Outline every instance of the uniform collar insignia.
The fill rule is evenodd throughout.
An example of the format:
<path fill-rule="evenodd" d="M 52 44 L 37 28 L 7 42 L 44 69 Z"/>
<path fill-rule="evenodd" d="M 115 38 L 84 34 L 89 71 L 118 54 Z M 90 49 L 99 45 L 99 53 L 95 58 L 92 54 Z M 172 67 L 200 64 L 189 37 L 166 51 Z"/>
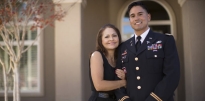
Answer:
<path fill-rule="evenodd" d="M 131 47 L 133 45 L 132 41 L 131 39 L 130 43 Z"/>

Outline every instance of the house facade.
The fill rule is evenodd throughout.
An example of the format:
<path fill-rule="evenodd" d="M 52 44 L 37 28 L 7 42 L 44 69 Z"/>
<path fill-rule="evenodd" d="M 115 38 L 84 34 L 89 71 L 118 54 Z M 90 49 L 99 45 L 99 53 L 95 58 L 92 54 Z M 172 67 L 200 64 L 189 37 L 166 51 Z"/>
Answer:
<path fill-rule="evenodd" d="M 145 2 L 150 10 L 152 18 L 149 24 L 152 30 L 173 35 L 175 39 L 180 59 L 181 71 L 180 83 L 175 93 L 175 101 L 203 101 L 205 98 L 205 83 L 204 79 L 205 75 L 204 70 L 205 72 L 205 47 L 204 43 L 205 35 L 202 34 L 205 32 L 205 5 L 205 0 L 64 0 L 61 2 L 63 7 L 68 9 L 67 15 L 64 19 L 64 21 L 59 22 L 55 22 L 55 28 L 50 27 L 46 28 L 39 44 L 39 52 L 37 66 L 39 66 L 37 75 L 39 80 L 37 84 L 39 89 L 35 92 L 30 92 L 22 94 L 22 101 L 87 101 L 91 93 L 89 77 L 89 56 L 91 52 L 95 50 L 96 35 L 101 26 L 108 23 L 116 25 L 120 30 L 124 41 L 132 36 L 133 32 L 129 25 L 129 20 L 126 11 L 128 5 L 134 1 L 145 1 Z M 3 101 L 2 93 L 1 95 L 0 101 Z"/>

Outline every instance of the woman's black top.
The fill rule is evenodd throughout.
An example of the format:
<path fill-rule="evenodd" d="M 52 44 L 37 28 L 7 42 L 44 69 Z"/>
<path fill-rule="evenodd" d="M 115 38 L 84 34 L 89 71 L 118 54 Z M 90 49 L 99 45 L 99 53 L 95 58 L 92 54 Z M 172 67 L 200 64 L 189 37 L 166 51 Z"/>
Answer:
<path fill-rule="evenodd" d="M 115 99 L 114 90 L 108 91 L 96 91 L 96 90 L 93 83 L 91 75 L 91 71 L 89 67 L 89 77 L 91 85 L 92 94 L 88 101 L 116 101 Z M 108 80 L 112 81 L 115 80 L 115 68 L 111 66 L 103 53 L 99 51 L 101 54 L 103 59 L 103 63 L 104 73 L 103 72 L 104 76 L 103 78 L 104 80 Z M 104 94 L 106 95 L 109 94 L 109 98 L 101 96 L 102 95 Z M 89 66 L 90 68 L 90 64 L 89 62 Z"/>

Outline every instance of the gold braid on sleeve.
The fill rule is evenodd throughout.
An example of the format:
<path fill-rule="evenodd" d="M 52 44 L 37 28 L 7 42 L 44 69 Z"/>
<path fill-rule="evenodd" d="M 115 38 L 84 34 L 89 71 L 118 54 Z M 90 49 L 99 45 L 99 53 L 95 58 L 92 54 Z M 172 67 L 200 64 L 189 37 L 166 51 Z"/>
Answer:
<path fill-rule="evenodd" d="M 151 94 L 150 95 L 158 101 L 164 101 L 158 97 L 155 93 L 151 92 Z"/>
<path fill-rule="evenodd" d="M 128 98 L 130 97 L 127 96 L 125 96 L 120 99 L 117 101 L 123 101 Z"/>

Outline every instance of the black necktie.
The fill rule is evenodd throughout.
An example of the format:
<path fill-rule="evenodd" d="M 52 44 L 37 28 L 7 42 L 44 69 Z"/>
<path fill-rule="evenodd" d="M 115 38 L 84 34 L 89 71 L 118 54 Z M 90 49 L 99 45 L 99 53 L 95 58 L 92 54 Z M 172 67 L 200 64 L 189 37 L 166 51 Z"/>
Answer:
<path fill-rule="evenodd" d="M 137 52 L 138 50 L 141 45 L 141 40 L 140 42 L 141 36 L 137 36 L 136 41 L 137 39 L 137 44 L 136 42 L 135 46 Z"/>

